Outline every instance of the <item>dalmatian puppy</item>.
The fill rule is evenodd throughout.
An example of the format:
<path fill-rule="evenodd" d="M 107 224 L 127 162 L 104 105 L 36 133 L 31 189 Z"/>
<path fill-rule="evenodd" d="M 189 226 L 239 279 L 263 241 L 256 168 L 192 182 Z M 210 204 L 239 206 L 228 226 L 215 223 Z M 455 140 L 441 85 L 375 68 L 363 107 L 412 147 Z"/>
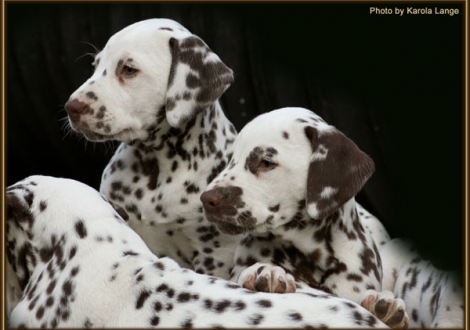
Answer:
<path fill-rule="evenodd" d="M 408 319 L 403 301 L 394 297 L 392 292 L 382 292 L 382 269 L 380 256 L 371 234 L 364 227 L 359 218 L 354 197 L 374 171 L 374 162 L 342 133 L 309 110 L 301 108 L 283 108 L 259 116 L 245 126 L 236 139 L 233 155 L 226 169 L 220 173 L 201 196 L 206 217 L 224 233 L 244 236 L 235 253 L 235 266 L 232 272 L 232 279 L 245 287 L 255 291 L 278 292 L 294 292 L 306 287 L 319 289 L 360 303 L 391 327 L 407 327 Z M 389 239 L 387 232 L 377 232 L 376 240 Z"/>
<path fill-rule="evenodd" d="M 383 287 L 388 290 L 393 291 L 396 297 L 403 299 L 410 317 L 409 328 L 464 328 L 464 313 L 463 290 L 461 280 L 456 272 L 444 271 L 437 269 L 428 261 L 422 259 L 419 255 L 411 242 L 396 238 L 384 245 L 380 250 L 384 269 Z"/>
<path fill-rule="evenodd" d="M 138 234 L 134 232 L 106 200 L 95 189 L 74 180 L 40 176 L 31 176 L 7 188 L 6 197 L 7 210 L 6 233 L 8 259 L 24 291 L 22 299 L 9 315 L 9 327 L 122 327 L 126 328 L 151 327 L 211 328 L 230 327 L 238 328 L 269 327 L 330 327 L 353 328 L 386 327 L 380 320 L 358 305 L 323 292 L 276 295 L 267 293 L 254 293 L 226 280 L 182 268 L 169 257 L 159 258 L 152 253 Z"/>
<path fill-rule="evenodd" d="M 155 254 L 171 256 L 181 265 L 201 273 L 229 278 L 230 269 L 233 265 L 233 254 L 240 237 L 222 234 L 216 227 L 205 219 L 199 196 L 208 184 L 227 164 L 236 134 L 235 128 L 223 113 L 218 99 L 233 81 L 233 73 L 201 39 L 176 22 L 168 19 L 149 19 L 128 26 L 111 37 L 103 49 L 95 58 L 93 75 L 71 95 L 65 106 L 71 128 L 91 141 L 100 141 L 116 140 L 122 142 L 104 170 L 100 190 L 112 203 L 129 213 L 128 223 L 144 240 Z"/>

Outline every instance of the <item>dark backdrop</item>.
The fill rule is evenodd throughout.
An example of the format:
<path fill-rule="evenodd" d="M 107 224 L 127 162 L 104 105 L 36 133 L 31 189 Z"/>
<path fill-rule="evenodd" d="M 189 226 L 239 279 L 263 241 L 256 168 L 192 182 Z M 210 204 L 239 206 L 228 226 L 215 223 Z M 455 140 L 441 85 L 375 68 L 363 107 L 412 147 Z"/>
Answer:
<path fill-rule="evenodd" d="M 90 76 L 92 57 L 83 54 L 96 52 L 90 43 L 101 49 L 111 35 L 127 25 L 146 18 L 163 17 L 177 20 L 204 40 L 236 74 L 235 82 L 222 97 L 221 102 L 228 116 L 238 129 L 258 114 L 283 106 L 301 106 L 309 108 L 340 129 L 374 159 L 377 170 L 358 197 L 359 201 L 382 220 L 392 235 L 411 238 L 416 242 L 422 254 L 443 268 L 460 267 L 462 260 L 463 218 L 463 160 L 464 103 L 463 4 L 440 3 L 437 8 L 459 8 L 459 15 L 374 15 L 369 13 L 370 4 L 277 3 L 265 4 L 209 4 L 162 3 L 56 4 L 10 3 L 6 4 L 7 144 L 6 178 L 9 185 L 33 173 L 74 178 L 98 188 L 101 173 L 117 144 L 93 144 L 64 130 L 64 105 L 70 94 Z M 407 8 L 403 3 L 388 4 L 388 8 Z"/>

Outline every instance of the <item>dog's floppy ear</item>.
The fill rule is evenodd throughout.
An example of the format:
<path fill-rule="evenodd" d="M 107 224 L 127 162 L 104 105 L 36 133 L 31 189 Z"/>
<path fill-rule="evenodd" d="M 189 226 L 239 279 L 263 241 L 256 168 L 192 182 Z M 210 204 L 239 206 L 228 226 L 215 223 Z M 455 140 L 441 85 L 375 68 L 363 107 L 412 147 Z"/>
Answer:
<path fill-rule="evenodd" d="M 33 218 L 28 205 L 32 202 L 31 195 L 25 191 L 17 189 L 13 189 L 7 188 L 6 197 L 6 253 L 9 263 L 18 278 L 9 280 L 14 282 L 17 280 L 21 290 L 24 290 L 29 280 L 33 265 L 32 247 L 29 241 L 30 230 L 33 224 Z"/>
<path fill-rule="evenodd" d="M 319 131 L 315 128 L 309 126 L 305 128 L 305 133 L 311 142 L 312 148 L 312 154 L 308 171 L 306 201 L 308 215 L 315 219 L 320 219 L 326 217 L 331 214 L 350 199 L 356 195 L 368 179 L 373 173 L 375 168 L 372 159 L 359 149 L 356 144 L 335 128 L 324 131 Z"/>
<path fill-rule="evenodd" d="M 172 55 L 172 60 L 166 97 L 166 116 L 167 120 L 172 127 L 181 127 L 200 111 L 218 99 L 230 85 L 234 79 L 233 71 L 225 65 L 216 54 L 212 52 L 206 44 L 199 38 L 195 35 L 182 39 L 171 38 L 169 41 L 170 50 Z"/>
<path fill-rule="evenodd" d="M 29 231 L 32 227 L 34 218 L 30 210 L 34 196 L 32 192 L 28 192 L 27 190 L 20 189 L 16 189 L 13 187 L 9 187 L 11 188 L 7 188 L 6 195 L 7 219 L 11 221 L 15 221 L 24 231 Z"/>

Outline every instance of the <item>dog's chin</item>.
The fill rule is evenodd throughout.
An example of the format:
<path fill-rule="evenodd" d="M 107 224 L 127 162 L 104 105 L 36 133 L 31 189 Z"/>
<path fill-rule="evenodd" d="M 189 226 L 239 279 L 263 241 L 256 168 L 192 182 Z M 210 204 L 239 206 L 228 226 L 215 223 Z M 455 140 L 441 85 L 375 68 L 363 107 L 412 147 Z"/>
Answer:
<path fill-rule="evenodd" d="M 104 142 L 108 141 L 115 140 L 122 142 L 128 142 L 133 140 L 130 133 L 130 130 L 123 130 L 113 134 L 103 134 L 95 132 L 85 127 L 73 127 L 72 125 L 72 129 L 76 132 L 83 135 L 88 141 L 93 142 Z"/>
<path fill-rule="evenodd" d="M 77 130 L 77 132 L 83 135 L 88 141 L 95 142 L 104 142 L 112 139 L 114 138 L 105 135 L 94 132 L 87 130 Z"/>
<path fill-rule="evenodd" d="M 224 217 L 222 219 L 218 217 L 207 215 L 207 219 L 212 223 L 214 223 L 218 230 L 225 234 L 232 235 L 236 235 L 248 232 L 250 231 L 250 228 L 246 228 L 238 225 L 234 223 L 234 220 L 232 221 Z"/>

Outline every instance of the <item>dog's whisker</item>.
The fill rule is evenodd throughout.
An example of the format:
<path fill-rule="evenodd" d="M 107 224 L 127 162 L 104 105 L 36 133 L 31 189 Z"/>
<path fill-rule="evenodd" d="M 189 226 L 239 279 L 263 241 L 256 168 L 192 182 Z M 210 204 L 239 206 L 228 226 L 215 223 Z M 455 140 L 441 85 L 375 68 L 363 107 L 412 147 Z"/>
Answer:
<path fill-rule="evenodd" d="M 81 41 L 79 42 L 90 46 L 95 50 L 95 53 L 89 53 L 92 54 L 94 56 L 96 56 L 100 51 L 96 46 L 89 42 L 83 41 Z"/>
<path fill-rule="evenodd" d="M 76 58 L 75 62 L 79 61 L 81 59 L 86 56 L 91 56 L 93 59 L 95 56 L 95 54 L 91 53 L 86 53 L 82 55 L 77 58 Z"/>

